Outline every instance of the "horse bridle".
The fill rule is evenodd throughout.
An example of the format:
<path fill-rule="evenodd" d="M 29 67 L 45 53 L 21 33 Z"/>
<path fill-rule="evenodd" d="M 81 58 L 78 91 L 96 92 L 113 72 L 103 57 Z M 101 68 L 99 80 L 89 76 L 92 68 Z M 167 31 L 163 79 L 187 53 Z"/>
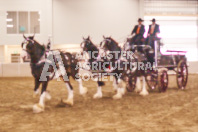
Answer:
<path fill-rule="evenodd" d="M 106 38 L 100 43 L 100 48 L 103 49 L 104 49 L 103 46 L 105 46 L 101 44 L 105 43 L 106 45 L 106 42 L 111 43 L 112 41 L 110 39 Z"/>
<path fill-rule="evenodd" d="M 33 40 L 26 38 L 22 43 L 22 50 L 27 52 L 26 48 L 23 47 L 26 46 L 29 44 L 29 41 L 33 42 L 31 43 L 34 44 L 34 40 Z"/>
<path fill-rule="evenodd" d="M 80 45 L 81 48 L 84 48 L 85 44 L 90 43 L 92 42 L 89 40 L 83 40 L 83 41 Z M 84 43 L 84 47 L 83 45 Z"/>
<path fill-rule="evenodd" d="M 102 49 L 105 56 L 106 55 L 107 57 L 108 53 L 109 50 L 105 48 L 104 49 L 104 44 L 103 43 L 107 44 L 105 43 L 108 42 L 110 44 L 112 41 L 110 39 L 106 38 L 100 43 L 99 49 Z"/>
<path fill-rule="evenodd" d="M 27 38 L 22 42 L 22 50 L 25 51 L 29 56 L 28 50 L 27 52 L 26 48 L 23 48 L 29 44 L 29 42 L 30 40 L 33 45 L 35 41 L 31 39 Z M 43 53 L 43 54 L 40 61 L 35 64 L 38 65 L 46 61 L 46 59 L 42 59 L 45 55 L 45 53 Z M 48 60 L 47 59 L 47 61 L 48 61 Z M 50 62 L 51 64 L 51 61 Z"/>

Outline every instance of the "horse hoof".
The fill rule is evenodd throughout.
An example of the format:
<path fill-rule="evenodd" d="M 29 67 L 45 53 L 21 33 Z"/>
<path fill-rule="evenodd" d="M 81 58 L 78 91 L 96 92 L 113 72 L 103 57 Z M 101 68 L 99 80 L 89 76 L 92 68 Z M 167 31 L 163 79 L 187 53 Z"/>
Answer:
<path fill-rule="evenodd" d="M 113 99 L 118 100 L 116 99 L 121 99 L 122 98 L 122 94 L 120 93 L 119 93 L 115 95 L 114 94 Z"/>
<path fill-rule="evenodd" d="M 40 113 L 44 111 L 44 106 L 43 106 L 39 104 L 35 104 L 33 107 L 33 113 Z"/>
<path fill-rule="evenodd" d="M 141 97 L 142 96 L 145 96 L 149 94 L 147 91 L 144 91 L 140 92 Z"/>
<path fill-rule="evenodd" d="M 120 91 L 122 95 L 124 95 L 126 91 L 125 88 L 122 88 Z"/>
<path fill-rule="evenodd" d="M 72 98 L 70 99 L 65 100 L 67 101 L 63 100 L 62 101 L 63 103 L 69 105 L 69 106 L 73 106 L 73 99 Z"/>
<path fill-rule="evenodd" d="M 102 94 L 96 93 L 93 97 L 94 99 L 98 99 L 102 98 Z"/>
<path fill-rule="evenodd" d="M 83 87 L 83 90 L 79 93 L 82 95 L 86 95 L 88 91 L 86 87 Z"/>

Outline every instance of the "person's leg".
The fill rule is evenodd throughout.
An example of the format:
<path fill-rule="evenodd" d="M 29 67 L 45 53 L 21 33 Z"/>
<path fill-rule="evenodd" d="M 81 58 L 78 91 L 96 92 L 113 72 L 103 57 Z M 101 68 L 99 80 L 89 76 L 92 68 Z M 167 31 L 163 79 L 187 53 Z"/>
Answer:
<path fill-rule="evenodd" d="M 144 36 L 138 35 L 136 39 L 136 42 L 134 42 L 138 45 L 142 45 L 142 41 L 143 37 Z"/>
<path fill-rule="evenodd" d="M 153 39 L 154 37 L 152 35 L 147 38 L 148 39 L 147 42 L 148 40 L 147 44 L 153 48 L 153 42 L 154 44 Z"/>
<path fill-rule="evenodd" d="M 132 38 L 131 45 L 135 45 L 134 44 L 136 45 L 136 40 L 138 35 L 136 35 Z"/>
<path fill-rule="evenodd" d="M 136 35 L 136 39 L 134 41 L 135 45 L 139 45 L 139 35 Z"/>
<path fill-rule="evenodd" d="M 151 36 L 151 46 L 154 50 L 154 40 L 155 36 Z"/>

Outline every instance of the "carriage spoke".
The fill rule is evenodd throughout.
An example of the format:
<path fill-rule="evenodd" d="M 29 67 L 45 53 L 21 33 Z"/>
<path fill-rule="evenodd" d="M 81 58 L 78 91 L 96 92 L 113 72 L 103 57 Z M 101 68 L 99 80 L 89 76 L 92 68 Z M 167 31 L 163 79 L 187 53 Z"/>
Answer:
<path fill-rule="evenodd" d="M 185 61 L 181 60 L 178 64 L 177 69 L 177 84 L 180 89 L 184 89 L 187 83 L 188 76 L 188 72 L 187 65 Z"/>

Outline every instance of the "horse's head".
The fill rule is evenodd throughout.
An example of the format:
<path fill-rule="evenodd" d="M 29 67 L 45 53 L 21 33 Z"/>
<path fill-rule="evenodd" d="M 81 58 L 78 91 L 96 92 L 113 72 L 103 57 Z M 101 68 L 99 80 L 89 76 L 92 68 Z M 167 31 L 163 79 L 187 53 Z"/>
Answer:
<path fill-rule="evenodd" d="M 23 34 L 24 40 L 21 45 L 21 46 L 23 50 L 24 52 L 25 50 L 28 54 L 32 54 L 32 53 L 34 49 L 34 45 L 35 47 L 34 42 L 34 35 L 32 36 L 27 37 L 24 35 Z"/>
<path fill-rule="evenodd" d="M 100 43 L 100 47 L 105 50 L 109 50 L 109 47 L 112 42 L 112 41 L 111 37 L 107 37 L 103 36 L 104 40 Z"/>
<path fill-rule="evenodd" d="M 129 37 L 127 37 L 126 41 L 125 39 L 123 50 L 126 51 L 130 50 L 132 45 L 131 46 L 132 38 L 130 35 Z"/>
<path fill-rule="evenodd" d="M 87 37 L 89 38 L 84 38 L 83 36 L 83 41 L 80 45 L 84 52 L 85 50 L 86 52 L 90 50 L 93 50 L 91 48 L 95 48 L 96 47 L 92 42 L 90 39 L 90 36 Z M 96 49 L 93 49 L 94 50 Z"/>
<path fill-rule="evenodd" d="M 104 53 L 106 57 L 107 56 L 110 61 L 115 61 L 120 57 L 121 53 L 121 48 L 120 48 L 118 43 L 113 39 L 111 37 L 107 37 L 103 36 L 104 40 L 100 43 L 100 47 L 102 51 L 103 49 L 103 55 Z"/>
<path fill-rule="evenodd" d="M 27 37 L 24 35 L 23 34 L 24 40 L 21 45 L 22 49 L 22 53 L 21 57 L 24 59 L 29 55 L 30 57 L 33 56 L 38 59 L 38 58 L 42 58 L 40 57 L 44 54 L 45 48 L 45 47 L 41 45 L 37 42 L 34 40 L 34 35 L 32 36 Z M 37 61 L 39 60 L 35 60 L 33 61 Z"/>
<path fill-rule="evenodd" d="M 103 36 L 104 40 L 100 43 L 100 47 L 104 50 L 107 51 L 107 50 L 111 51 L 115 51 L 120 50 L 120 48 L 118 44 L 115 40 L 110 37 L 107 37 Z"/>

